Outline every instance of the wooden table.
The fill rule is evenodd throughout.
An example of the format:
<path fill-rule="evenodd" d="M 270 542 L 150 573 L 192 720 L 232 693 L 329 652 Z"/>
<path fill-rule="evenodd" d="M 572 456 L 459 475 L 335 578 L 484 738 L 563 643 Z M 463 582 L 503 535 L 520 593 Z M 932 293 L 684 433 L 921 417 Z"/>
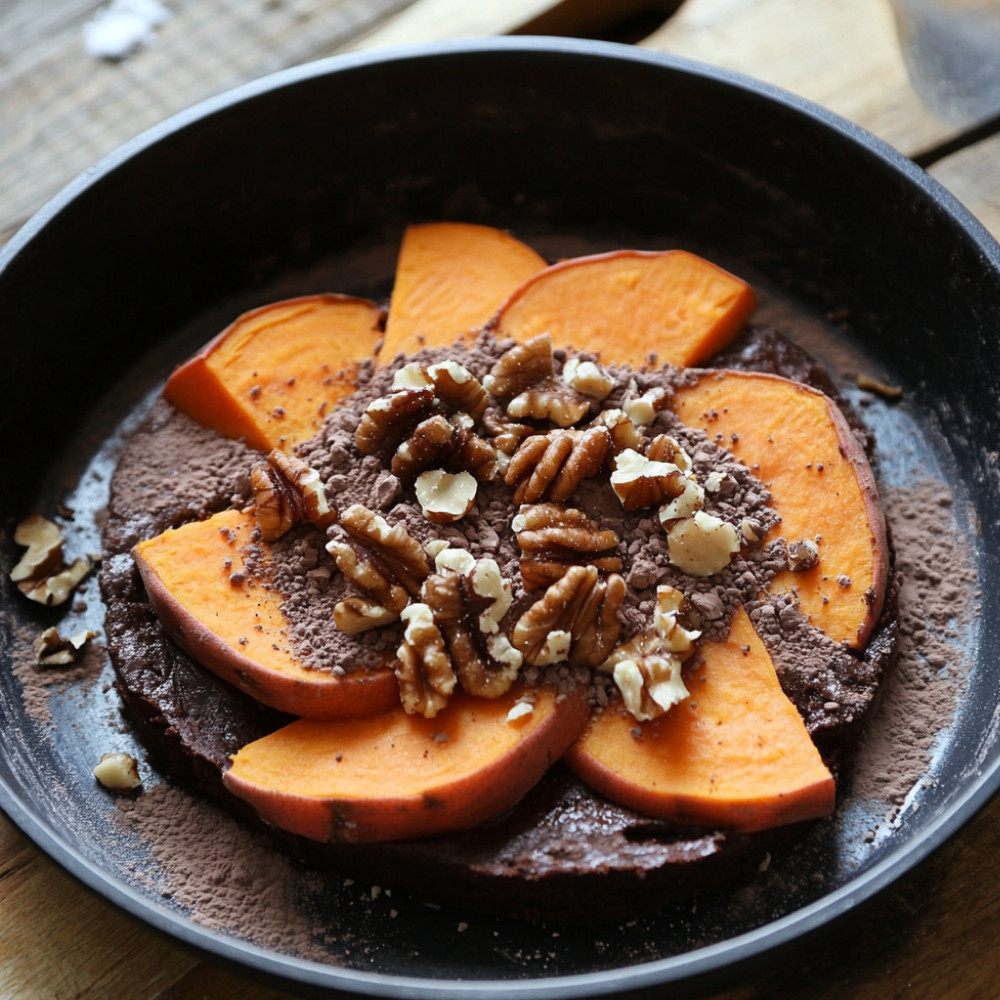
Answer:
<path fill-rule="evenodd" d="M 172 17 L 156 31 L 156 43 L 119 62 L 98 61 L 83 50 L 83 26 L 100 6 L 97 0 L 5 0 L 0 13 L 0 244 L 68 180 L 135 133 L 193 102 L 278 68 L 343 51 L 425 39 L 519 32 L 612 38 L 737 69 L 817 101 L 868 128 L 923 165 L 967 206 L 994 235 L 1000 236 L 1000 121 L 956 115 L 934 103 L 934 95 L 911 84 L 889 0 L 623 0 L 602 4 L 587 0 L 261 0 L 167 0 Z M 756 981 L 710 995 L 716 1000 L 853 998 L 859 1000 L 968 1000 L 1000 997 L 1000 947 L 993 931 L 1000 912 L 1000 800 L 994 800 L 946 846 L 893 887 Z M 216 967 L 115 909 L 65 874 L 0 814 L 0 997 L 27 1000 L 119 997 L 182 1000 L 221 995 L 234 1000 L 259 1000 L 289 996 L 241 973 Z"/>

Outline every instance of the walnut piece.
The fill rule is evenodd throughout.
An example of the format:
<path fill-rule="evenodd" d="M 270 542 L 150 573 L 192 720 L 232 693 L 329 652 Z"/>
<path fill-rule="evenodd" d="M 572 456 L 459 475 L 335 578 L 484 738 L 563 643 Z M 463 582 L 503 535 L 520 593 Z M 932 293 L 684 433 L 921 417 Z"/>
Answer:
<path fill-rule="evenodd" d="M 560 502 L 569 498 L 583 479 L 593 477 L 600 472 L 611 449 L 611 439 L 607 428 L 596 425 L 583 430 L 556 430 L 543 434 L 535 434 L 525 439 L 511 458 L 505 474 L 505 482 L 514 487 L 514 503 L 533 503 L 546 498 Z"/>
<path fill-rule="evenodd" d="M 640 452 L 645 448 L 646 438 L 627 414 L 622 409 L 609 409 L 601 412 L 595 419 L 595 423 L 605 426 L 609 432 L 612 444 L 612 452 L 616 455 L 628 448 Z"/>
<path fill-rule="evenodd" d="M 421 585 L 431 571 L 423 547 L 400 525 L 390 526 L 382 517 L 360 504 L 353 504 L 343 512 L 338 523 L 330 529 L 334 536 L 326 545 L 327 550 L 334 558 L 339 569 L 359 587 L 363 594 L 342 599 L 334 608 L 334 618 L 338 628 L 346 632 L 355 633 L 395 621 L 411 599 L 419 595 Z"/>
<path fill-rule="evenodd" d="M 450 693 L 448 677 L 443 656 L 465 691 L 476 696 L 495 698 L 509 690 L 520 670 L 523 661 L 520 653 L 512 647 L 498 626 L 511 604 L 511 585 L 503 579 L 496 561 L 487 558 L 476 560 L 466 550 L 446 548 L 436 556 L 435 571 L 425 580 L 421 590 L 421 603 L 407 609 L 408 621 L 417 621 L 414 641 L 405 640 L 399 651 L 400 660 L 405 660 L 406 688 L 401 687 L 405 707 L 408 702 L 416 706 L 413 711 L 439 711 L 439 701 Z M 438 695 L 431 699 L 425 691 L 433 686 Z M 410 608 L 428 608 L 415 611 Z"/>
<path fill-rule="evenodd" d="M 492 444 L 475 433 L 473 419 L 463 412 L 449 416 L 437 413 L 419 422 L 407 439 L 400 443 L 391 461 L 391 472 L 403 481 L 411 481 L 422 472 L 430 468 L 440 468 L 450 471 L 468 471 L 480 481 L 491 481 L 497 474 L 498 465 L 496 451 Z"/>
<path fill-rule="evenodd" d="M 632 449 L 626 449 L 615 456 L 614 461 L 615 468 L 610 477 L 611 485 L 624 510 L 631 511 L 657 506 L 683 494 L 689 475 L 671 460 L 655 460 Z"/>
<path fill-rule="evenodd" d="M 507 402 L 538 383 L 552 378 L 554 371 L 552 337 L 545 333 L 513 346 L 500 357 L 484 380 L 484 389 L 497 399 Z"/>
<path fill-rule="evenodd" d="M 426 370 L 426 376 L 433 386 L 440 401 L 454 411 L 465 413 L 474 421 L 478 421 L 482 416 L 489 402 L 488 394 L 478 379 L 461 364 L 450 360 L 429 366 Z"/>
<path fill-rule="evenodd" d="M 616 685 L 621 692 L 627 710 L 640 722 L 659 717 L 690 695 L 682 679 L 682 664 L 693 652 L 700 632 L 686 629 L 678 620 L 684 601 L 682 593 L 670 586 L 658 586 L 657 591 L 657 604 L 652 628 L 636 636 L 616 649 L 601 666 L 602 670 L 612 672 Z"/>
<path fill-rule="evenodd" d="M 691 516 L 673 522 L 667 532 L 669 559 L 672 565 L 690 575 L 702 577 L 710 576 L 722 570 L 740 550 L 740 536 L 735 527 L 719 518 L 699 510 Z"/>
<path fill-rule="evenodd" d="M 523 505 L 511 523 L 521 549 L 520 571 L 525 589 L 532 590 L 547 587 L 561 578 L 570 566 L 585 564 L 594 566 L 602 573 L 618 573 L 622 567 L 622 559 L 614 554 L 620 542 L 616 533 L 609 529 L 601 529 L 598 524 L 581 511 L 554 503 Z"/>
<path fill-rule="evenodd" d="M 72 564 L 66 565 L 63 549 L 64 540 L 60 527 L 39 515 L 31 515 L 17 526 L 14 533 L 14 542 L 28 549 L 10 572 L 10 578 L 24 595 L 35 602 L 50 606 L 63 604 L 92 568 L 92 562 L 82 557 L 76 558 Z"/>
<path fill-rule="evenodd" d="M 412 603 L 402 610 L 401 617 L 406 626 L 402 642 L 397 650 L 398 663 L 395 670 L 403 708 L 409 714 L 418 714 L 432 719 L 446 706 L 457 680 L 442 634 L 435 622 L 431 608 L 425 603 Z"/>
<path fill-rule="evenodd" d="M 807 539 L 803 539 L 798 541 L 787 543 L 787 560 L 788 568 L 794 572 L 803 572 L 811 569 L 818 565 L 820 560 L 819 549 L 814 541 Z"/>
<path fill-rule="evenodd" d="M 296 523 L 309 522 L 323 530 L 336 520 L 338 513 L 329 505 L 323 483 L 318 473 L 299 458 L 276 449 L 268 454 L 266 464 L 260 464 L 251 469 L 250 480 L 255 499 L 254 519 L 264 541 L 276 541 Z"/>
<path fill-rule="evenodd" d="M 571 358 L 564 364 L 561 376 L 563 381 L 573 389 L 583 395 L 599 401 L 604 400 L 615 387 L 615 381 L 597 362 L 575 358 Z"/>
<path fill-rule="evenodd" d="M 36 664 L 44 667 L 63 666 L 76 662 L 79 652 L 87 642 L 96 637 L 97 633 L 90 629 L 82 629 L 66 639 L 58 631 L 54 626 L 44 630 L 33 642 L 32 648 Z"/>
<path fill-rule="evenodd" d="M 122 752 L 104 753 L 92 772 L 94 776 L 102 785 L 110 790 L 121 793 L 131 792 L 140 787 L 141 783 L 136 759 L 132 755 Z"/>
<path fill-rule="evenodd" d="M 355 443 L 361 454 L 375 454 L 387 456 L 393 452 L 403 440 L 409 436 L 414 426 L 433 412 L 435 393 L 431 385 L 416 387 L 402 388 L 374 400 L 366 409 L 359 422 L 355 432 Z"/>
<path fill-rule="evenodd" d="M 521 615 L 514 627 L 511 638 L 513 644 L 530 664 L 541 666 L 565 660 L 572 666 L 596 666 L 604 662 L 612 651 L 620 633 L 618 613 L 626 595 L 626 585 L 621 575 L 613 574 L 602 580 L 595 566 L 572 566 L 557 582 L 548 587 L 543 596 Z"/>
<path fill-rule="evenodd" d="M 434 523 L 445 524 L 457 521 L 466 516 L 473 508 L 478 487 L 477 481 L 471 473 L 464 471 L 456 473 L 450 473 L 440 469 L 424 471 L 415 482 L 416 497 L 426 518 Z"/>
<path fill-rule="evenodd" d="M 666 387 L 657 386 L 640 395 L 634 381 L 631 381 L 622 404 L 622 408 L 636 426 L 647 426 L 653 423 L 659 412 L 669 408 L 672 394 Z"/>

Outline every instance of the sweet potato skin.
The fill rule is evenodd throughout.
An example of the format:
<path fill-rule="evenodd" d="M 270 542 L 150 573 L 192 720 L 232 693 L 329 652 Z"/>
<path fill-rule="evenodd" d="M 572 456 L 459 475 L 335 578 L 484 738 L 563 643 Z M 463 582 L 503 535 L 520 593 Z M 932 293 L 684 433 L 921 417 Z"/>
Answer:
<path fill-rule="evenodd" d="M 727 370 L 702 373 L 695 384 L 677 388 L 673 408 L 683 422 L 705 429 L 755 472 L 772 493 L 772 503 L 783 519 L 772 531 L 772 537 L 785 537 L 787 542 L 818 539 L 819 564 L 810 570 L 783 570 L 771 584 L 772 593 L 796 592 L 801 611 L 830 638 L 860 649 L 865 645 L 881 614 L 888 580 L 888 541 L 876 480 L 862 446 L 833 401 L 813 388 L 770 374 Z"/>
<path fill-rule="evenodd" d="M 457 692 L 434 720 L 407 714 L 400 708 L 377 717 L 331 723 L 300 719 L 238 751 L 223 779 L 228 790 L 248 803 L 269 823 L 312 840 L 364 843 L 416 838 L 475 827 L 515 804 L 582 732 L 590 709 L 583 688 L 562 696 L 543 688 L 532 693 L 534 708 L 529 714 L 508 721 L 508 714 L 525 692 L 518 686 L 497 699 L 483 699 Z"/>
<path fill-rule="evenodd" d="M 461 336 L 476 331 L 486 324 L 509 294 L 532 275 L 546 266 L 546 261 L 533 249 L 504 231 L 483 225 L 455 222 L 435 222 L 408 226 L 403 234 L 384 340 L 379 352 L 380 359 L 390 360 L 398 353 L 412 354 L 424 347 L 448 345 Z"/>
<path fill-rule="evenodd" d="M 700 650 L 701 661 L 687 670 L 690 697 L 657 720 L 640 723 L 619 707 L 598 713 L 583 737 L 567 752 L 566 762 L 589 785 L 609 799 L 652 816 L 684 824 L 719 826 L 752 831 L 825 816 L 834 810 L 836 787 L 797 711 L 781 691 L 773 664 L 742 607 L 734 618 L 731 634 L 725 643 L 705 643 Z"/>
<path fill-rule="evenodd" d="M 328 719 L 378 714 L 398 705 L 398 688 L 392 669 L 337 674 L 324 670 L 306 668 L 297 660 L 286 638 L 287 623 L 281 609 L 282 596 L 273 590 L 234 584 L 230 579 L 244 568 L 240 551 L 254 528 L 252 514 L 230 510 L 167 532 L 138 544 L 132 552 L 152 607 L 169 636 L 197 662 L 262 703 L 287 713 Z"/>
<path fill-rule="evenodd" d="M 165 398 L 204 426 L 212 427 L 225 437 L 246 439 L 247 444 L 264 452 L 276 447 L 286 451 L 317 432 L 328 409 L 354 389 L 358 363 L 372 357 L 381 336 L 380 313 L 374 302 L 346 295 L 321 294 L 274 302 L 241 315 L 201 350 L 172 373 L 163 390 Z"/>
<path fill-rule="evenodd" d="M 508 297 L 491 324 L 499 335 L 524 341 L 548 331 L 557 346 L 598 353 L 607 363 L 627 363 L 637 367 L 668 363 L 684 367 L 700 363 L 729 343 L 756 308 L 757 300 L 751 286 L 709 261 L 683 250 L 653 251 L 622 250 L 559 261 L 529 279 Z"/>

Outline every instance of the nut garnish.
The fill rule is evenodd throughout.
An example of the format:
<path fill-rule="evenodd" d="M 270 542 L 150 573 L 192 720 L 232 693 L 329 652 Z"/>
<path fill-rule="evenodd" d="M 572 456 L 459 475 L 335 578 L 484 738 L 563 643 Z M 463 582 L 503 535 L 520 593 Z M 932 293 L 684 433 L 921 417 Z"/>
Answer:
<path fill-rule="evenodd" d="M 275 541 L 283 535 L 296 523 L 307 521 L 323 530 L 336 520 L 337 513 L 328 503 L 323 483 L 318 473 L 299 458 L 276 449 L 268 454 L 266 464 L 257 465 L 251 470 L 250 481 L 255 497 L 255 522 L 264 541 Z"/>
<path fill-rule="evenodd" d="M 623 578 L 615 573 L 603 580 L 595 566 L 572 566 L 557 582 L 548 587 L 544 595 L 521 616 L 513 629 L 511 638 L 514 646 L 521 651 L 527 662 L 539 666 L 566 660 L 570 665 L 597 666 L 606 660 L 618 639 L 621 627 L 617 614 L 625 598 L 627 589 Z"/>
<path fill-rule="evenodd" d="M 462 365 L 453 361 L 445 361 L 428 367 L 425 373 L 440 400 L 454 411 L 463 412 L 476 421 L 481 418 L 489 402 L 487 393 L 480 381 Z"/>
<path fill-rule="evenodd" d="M 411 481 L 422 472 L 430 468 L 441 468 L 452 471 L 468 471 L 481 481 L 489 481 L 497 475 L 497 455 L 494 446 L 476 434 L 472 418 L 464 413 L 457 413 L 449 417 L 439 413 L 422 420 L 398 447 L 391 461 L 391 471 L 403 481 Z"/>
<path fill-rule="evenodd" d="M 122 752 L 104 753 L 92 772 L 101 785 L 113 791 L 124 793 L 133 791 L 141 786 L 141 779 L 138 772 L 137 761 L 132 755 Z"/>
<path fill-rule="evenodd" d="M 661 586 L 657 588 L 657 606 L 652 629 L 637 635 L 614 651 L 601 666 L 602 670 L 612 672 L 616 685 L 621 692 L 627 710 L 640 722 L 658 717 L 689 696 L 681 674 L 682 663 L 690 656 L 701 633 L 683 628 L 677 617 L 683 606 L 683 595 L 673 587 Z"/>
<path fill-rule="evenodd" d="M 632 511 L 656 506 L 682 495 L 688 478 L 685 471 L 672 461 L 654 460 L 631 449 L 626 449 L 614 458 L 615 469 L 611 476 L 611 485 L 624 510 Z"/>
<path fill-rule="evenodd" d="M 561 375 L 564 382 L 572 388 L 583 395 L 600 401 L 605 399 L 610 393 L 615 385 L 614 379 L 596 362 L 577 358 L 570 358 L 564 365 Z"/>
<path fill-rule="evenodd" d="M 611 449 L 611 437 L 606 427 L 596 425 L 583 430 L 556 430 L 543 434 L 535 434 L 525 440 L 510 459 L 504 481 L 514 486 L 514 503 L 533 503 L 546 498 L 556 501 L 567 500 L 583 479 L 595 476 L 601 469 Z"/>
<path fill-rule="evenodd" d="M 433 411 L 435 395 L 434 387 L 429 386 L 402 388 L 376 399 L 367 407 L 358 424 L 355 434 L 355 444 L 362 454 L 390 454 L 407 437 L 418 422 Z"/>
<path fill-rule="evenodd" d="M 555 378 L 551 335 L 546 333 L 514 346 L 502 355 L 484 381 L 484 387 L 492 396 L 504 402 L 507 415 L 516 420 L 530 419 L 550 421 L 559 427 L 569 427 L 581 419 L 590 409 L 592 399 L 562 379 Z"/>
<path fill-rule="evenodd" d="M 15 528 L 14 542 L 28 549 L 10 572 L 10 579 L 27 598 L 50 607 L 64 603 L 93 566 L 88 559 L 79 556 L 67 567 L 63 551 L 63 535 L 58 525 L 38 515 L 30 515 Z"/>
<path fill-rule="evenodd" d="M 499 567 L 493 559 L 475 559 L 465 550 L 445 549 L 436 557 L 436 571 L 425 580 L 421 592 L 421 602 L 430 609 L 434 625 L 440 632 L 452 666 L 464 690 L 475 696 L 495 698 L 509 690 L 520 670 L 523 660 L 520 652 L 512 647 L 499 626 L 511 603 L 511 585 L 502 578 Z"/>
<path fill-rule="evenodd" d="M 646 438 L 627 414 L 622 409 L 609 409 L 601 412 L 594 422 L 607 427 L 611 437 L 613 454 L 617 454 L 629 448 L 640 452 L 645 448 Z"/>
<path fill-rule="evenodd" d="M 432 610 L 425 603 L 412 603 L 402 610 L 401 617 L 406 626 L 402 643 L 397 650 L 398 664 L 395 671 L 399 686 L 402 706 L 408 714 L 417 714 L 433 719 L 446 704 L 454 689 L 457 679 L 442 635 L 435 622 Z"/>
<path fill-rule="evenodd" d="M 722 570 L 740 550 L 740 537 L 735 527 L 719 518 L 703 511 L 696 511 L 693 516 L 675 521 L 667 531 L 669 559 L 674 566 L 693 576 L 709 576 Z"/>
<path fill-rule="evenodd" d="M 819 549 L 814 541 L 807 539 L 787 543 L 787 558 L 788 568 L 795 572 L 804 572 L 817 566 L 820 560 Z"/>
<path fill-rule="evenodd" d="M 508 401 L 544 380 L 552 378 L 554 372 L 552 340 L 550 334 L 545 333 L 513 346 L 500 357 L 482 383 L 486 391 L 498 399 Z"/>
<path fill-rule="evenodd" d="M 90 629 L 83 629 L 75 633 L 67 639 L 62 636 L 55 627 L 48 627 L 33 642 L 32 649 L 37 665 L 47 667 L 68 665 L 77 661 L 77 655 L 86 643 L 96 637 L 97 633 Z"/>
<path fill-rule="evenodd" d="M 614 553 L 620 541 L 615 531 L 600 528 L 598 524 L 581 511 L 554 503 L 523 505 L 511 523 L 522 552 L 520 570 L 525 589 L 532 590 L 547 587 L 561 578 L 570 566 L 584 563 L 595 566 L 601 573 L 618 573 L 622 567 L 622 559 Z"/>
<path fill-rule="evenodd" d="M 354 633 L 395 621 L 411 599 L 419 595 L 421 585 L 431 571 L 423 547 L 400 525 L 390 526 L 382 517 L 360 504 L 353 504 L 343 512 L 339 522 L 329 530 L 336 535 L 325 545 L 340 570 L 362 589 L 363 594 L 346 598 L 334 607 L 334 620 L 342 631 Z"/>
<path fill-rule="evenodd" d="M 446 524 L 459 520 L 469 513 L 474 506 L 478 486 L 476 478 L 469 472 L 450 473 L 440 469 L 424 471 L 415 482 L 416 497 L 427 519 L 436 523 Z"/>
<path fill-rule="evenodd" d="M 637 426 L 647 426 L 652 424 L 659 412 L 668 408 L 670 404 L 671 394 L 669 390 L 664 387 L 656 387 L 640 395 L 636 395 L 638 390 L 633 380 L 629 385 L 622 407 L 624 411 Z"/>

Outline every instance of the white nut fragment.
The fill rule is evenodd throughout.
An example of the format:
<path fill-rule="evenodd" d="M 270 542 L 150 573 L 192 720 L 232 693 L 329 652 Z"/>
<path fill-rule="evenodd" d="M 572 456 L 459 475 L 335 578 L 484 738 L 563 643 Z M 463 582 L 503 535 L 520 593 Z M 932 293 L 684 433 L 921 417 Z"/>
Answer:
<path fill-rule="evenodd" d="M 510 582 L 503 578 L 498 562 L 491 558 L 475 559 L 469 551 L 458 547 L 447 547 L 438 552 L 435 558 L 435 566 L 438 572 L 452 570 L 467 578 L 472 591 L 476 596 L 486 599 L 490 602 L 478 616 L 479 629 L 484 633 L 491 636 L 499 632 L 499 625 L 512 603 L 512 591 Z M 498 645 L 501 654 L 494 657 L 501 660 L 510 659 L 508 652 Z"/>
<path fill-rule="evenodd" d="M 678 519 L 689 518 L 703 507 L 705 499 L 705 491 L 693 476 L 688 475 L 681 480 L 682 490 L 676 497 L 658 511 L 658 515 L 662 525 Z"/>
<path fill-rule="evenodd" d="M 633 380 L 631 384 L 621 407 L 636 426 L 647 426 L 653 423 L 658 413 L 669 405 L 670 394 L 664 387 L 656 387 L 639 396 L 633 394 L 638 390 Z"/>
<path fill-rule="evenodd" d="M 27 598 L 42 604 L 52 606 L 64 603 L 91 569 L 91 562 L 80 556 L 67 567 L 63 554 L 63 538 L 60 528 L 52 522 L 38 515 L 32 515 L 20 523 L 15 530 L 14 539 L 18 545 L 27 546 L 27 550 L 10 573 L 10 578 Z"/>
<path fill-rule="evenodd" d="M 684 599 L 680 591 L 668 586 L 658 586 L 653 629 L 639 635 L 620 647 L 601 665 L 601 669 L 612 673 L 616 685 L 621 692 L 626 709 L 640 722 L 659 717 L 690 695 L 682 678 L 682 663 L 690 656 L 702 632 L 685 629 L 677 619 Z"/>
<path fill-rule="evenodd" d="M 78 651 L 98 633 L 90 629 L 81 629 L 67 639 L 62 636 L 55 627 L 50 627 L 42 632 L 35 640 L 32 647 L 37 665 L 47 667 L 68 665 L 76 662 Z"/>
<path fill-rule="evenodd" d="M 532 657 L 530 662 L 536 666 L 544 666 L 561 662 L 567 658 L 572 644 L 572 636 L 569 631 L 558 629 L 548 632 L 538 652 Z"/>
<path fill-rule="evenodd" d="M 803 572 L 817 566 L 820 560 L 819 549 L 815 542 L 807 538 L 799 541 L 788 543 L 787 548 L 787 560 L 788 568 L 794 572 Z"/>
<path fill-rule="evenodd" d="M 680 449 L 680 455 L 684 456 L 679 465 L 668 461 L 656 461 L 632 449 L 626 449 L 615 457 L 615 468 L 610 477 L 611 486 L 625 510 L 634 510 L 658 505 L 668 497 L 673 498 L 684 494 L 690 478 L 682 467 L 686 455 Z"/>
<path fill-rule="evenodd" d="M 122 752 L 104 753 L 99 762 L 93 769 L 93 774 L 100 784 L 112 791 L 124 793 L 133 791 L 142 784 L 138 771 L 137 761 L 132 755 Z"/>
<path fill-rule="evenodd" d="M 477 490 L 477 481 L 473 475 L 466 471 L 451 473 L 439 469 L 427 471 L 418 476 L 415 484 L 416 496 L 426 518 L 435 523 L 449 523 L 460 519 L 470 512 L 474 504 Z"/>
<path fill-rule="evenodd" d="M 584 395 L 599 401 L 605 399 L 615 386 L 615 382 L 601 366 L 595 362 L 571 357 L 565 364 L 562 371 L 562 378 L 571 388 Z"/>
<path fill-rule="evenodd" d="M 534 705 L 529 701 L 523 700 L 519 700 L 510 709 L 505 719 L 508 723 L 513 723 L 522 719 L 532 714 L 534 710 Z"/>
<path fill-rule="evenodd" d="M 394 373 L 392 384 L 392 390 L 407 389 L 416 389 L 428 387 L 432 384 L 419 363 L 411 362 L 404 365 Z"/>
<path fill-rule="evenodd" d="M 719 518 L 701 511 L 696 511 L 692 516 L 674 522 L 667 531 L 669 559 L 672 565 L 691 575 L 701 577 L 710 576 L 722 570 L 740 550 L 740 539 L 735 527 Z"/>

